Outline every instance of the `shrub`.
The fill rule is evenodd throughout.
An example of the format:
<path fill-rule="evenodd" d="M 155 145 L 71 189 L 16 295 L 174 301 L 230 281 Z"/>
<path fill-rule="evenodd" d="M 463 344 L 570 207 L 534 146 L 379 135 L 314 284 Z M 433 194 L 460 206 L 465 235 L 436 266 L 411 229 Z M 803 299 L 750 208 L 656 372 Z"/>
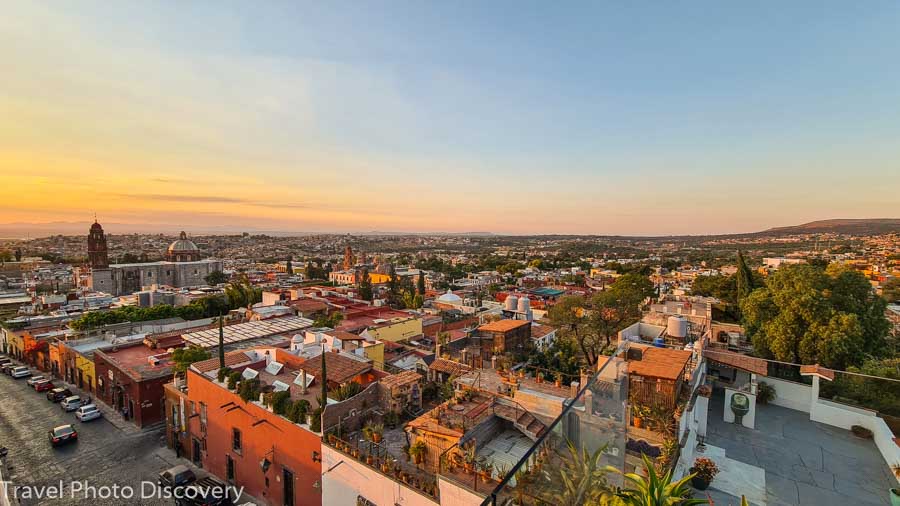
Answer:
<path fill-rule="evenodd" d="M 776 391 L 774 387 L 764 382 L 760 382 L 758 386 L 757 395 L 757 401 L 762 404 L 767 404 L 771 401 L 775 399 L 776 395 Z"/>
<path fill-rule="evenodd" d="M 281 391 L 272 393 L 271 402 L 272 408 L 274 413 L 280 415 L 285 415 L 289 406 L 290 402 L 290 395 L 289 391 Z"/>
<path fill-rule="evenodd" d="M 220 383 L 225 381 L 225 380 L 229 375 L 231 372 L 230 368 L 226 367 L 225 367 L 218 369 L 217 375 L 217 379 Z"/>
<path fill-rule="evenodd" d="M 241 377 L 241 372 L 237 371 L 231 371 L 228 375 L 228 383 L 227 385 L 229 390 L 235 390 L 237 384 Z"/>
<path fill-rule="evenodd" d="M 858 437 L 865 439 L 870 439 L 874 437 L 872 431 L 864 427 L 857 425 L 853 425 L 851 428 L 851 432 Z"/>
<path fill-rule="evenodd" d="M 259 399 L 260 383 L 259 379 L 255 378 L 253 379 L 241 381 L 239 389 L 239 396 L 246 402 Z"/>

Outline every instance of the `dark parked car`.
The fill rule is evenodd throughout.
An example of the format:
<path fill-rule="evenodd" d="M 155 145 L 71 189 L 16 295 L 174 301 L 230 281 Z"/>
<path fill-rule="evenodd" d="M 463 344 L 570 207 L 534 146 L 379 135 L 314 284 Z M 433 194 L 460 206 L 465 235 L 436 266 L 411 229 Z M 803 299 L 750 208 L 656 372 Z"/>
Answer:
<path fill-rule="evenodd" d="M 184 487 L 193 483 L 196 481 L 196 476 L 186 465 L 177 465 L 160 473 L 158 479 L 158 485 L 166 489 L 176 489 Z"/>
<path fill-rule="evenodd" d="M 234 498 L 230 497 L 230 488 L 224 483 L 212 477 L 205 477 L 186 487 L 181 491 L 180 496 L 176 501 L 176 506 L 232 506 Z"/>
<path fill-rule="evenodd" d="M 67 388 L 59 387 L 51 390 L 46 394 L 46 398 L 50 401 L 57 404 L 68 397 L 72 396 L 72 392 Z"/>
<path fill-rule="evenodd" d="M 48 439 L 54 447 L 68 443 L 77 441 L 78 436 L 77 432 L 72 425 L 62 425 L 48 431 Z"/>

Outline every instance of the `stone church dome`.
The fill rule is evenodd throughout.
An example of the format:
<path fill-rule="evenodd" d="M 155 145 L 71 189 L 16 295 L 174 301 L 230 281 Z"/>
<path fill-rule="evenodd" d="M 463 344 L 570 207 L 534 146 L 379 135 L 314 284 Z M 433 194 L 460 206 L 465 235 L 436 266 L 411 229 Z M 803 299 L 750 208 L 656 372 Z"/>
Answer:
<path fill-rule="evenodd" d="M 187 238 L 186 234 L 183 230 L 180 234 L 179 239 L 171 243 L 167 250 L 167 255 L 170 261 L 195 261 L 200 259 L 200 251 L 196 244 Z"/>

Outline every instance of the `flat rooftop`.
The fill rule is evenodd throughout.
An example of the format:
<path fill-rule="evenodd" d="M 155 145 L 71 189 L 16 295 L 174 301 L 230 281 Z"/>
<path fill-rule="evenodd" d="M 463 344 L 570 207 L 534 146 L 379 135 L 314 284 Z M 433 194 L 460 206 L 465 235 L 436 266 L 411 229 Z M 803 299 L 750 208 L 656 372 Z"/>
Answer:
<path fill-rule="evenodd" d="M 298 332 L 313 326 L 313 321 L 309 319 L 293 316 L 277 318 L 231 325 L 227 326 L 223 329 L 224 341 L 226 345 L 279 334 L 289 334 Z M 181 336 L 186 343 L 195 345 L 205 348 L 210 348 L 218 345 L 219 335 L 218 328 L 214 328 L 195 332 L 188 333 Z"/>

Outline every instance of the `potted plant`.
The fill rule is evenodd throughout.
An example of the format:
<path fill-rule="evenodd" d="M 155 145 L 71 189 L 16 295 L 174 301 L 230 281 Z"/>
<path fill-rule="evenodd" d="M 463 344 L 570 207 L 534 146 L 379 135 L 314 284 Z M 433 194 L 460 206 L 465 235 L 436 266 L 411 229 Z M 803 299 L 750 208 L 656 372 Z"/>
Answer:
<path fill-rule="evenodd" d="M 479 475 L 484 483 L 488 483 L 492 478 L 493 466 L 491 463 L 483 462 L 479 466 Z"/>
<path fill-rule="evenodd" d="M 467 474 L 474 474 L 475 469 L 475 465 L 477 461 L 476 450 L 475 445 L 471 443 L 464 448 L 463 462 L 464 460 L 464 469 Z"/>
<path fill-rule="evenodd" d="M 382 440 L 384 428 L 383 424 L 379 423 L 368 424 L 370 430 L 371 436 L 371 441 L 377 444 Z"/>
<path fill-rule="evenodd" d="M 635 404 L 632 406 L 633 426 L 636 428 L 642 428 L 643 424 L 643 420 L 649 415 L 649 409 L 639 404 Z"/>
<path fill-rule="evenodd" d="M 562 385 L 563 376 L 561 372 L 557 372 L 555 376 L 555 386 L 559 389 Z"/>
<path fill-rule="evenodd" d="M 416 465 L 422 464 L 424 462 L 427 451 L 427 447 L 423 440 L 418 441 L 410 447 L 409 453 L 413 460 Z"/>
<path fill-rule="evenodd" d="M 714 461 L 705 457 L 700 457 L 694 460 L 694 464 L 690 471 L 693 475 L 691 481 L 693 487 L 699 490 L 706 490 L 715 477 L 719 470 Z"/>
<path fill-rule="evenodd" d="M 543 383 L 544 377 L 544 373 L 540 371 L 539 371 L 536 376 L 536 378 L 535 378 L 537 383 Z"/>
<path fill-rule="evenodd" d="M 709 385 L 705 384 L 703 385 L 702 385 L 697 389 L 698 395 L 708 398 L 710 397 L 712 393 L 712 389 Z"/>
<path fill-rule="evenodd" d="M 366 464 L 368 465 L 372 465 L 374 461 L 374 458 L 372 454 L 367 454 L 366 459 Z"/>
<path fill-rule="evenodd" d="M 382 472 L 386 474 L 390 472 L 391 468 L 390 464 L 389 464 L 386 460 L 381 463 L 381 468 Z"/>
<path fill-rule="evenodd" d="M 776 395 L 775 388 L 765 382 L 761 382 L 758 384 L 757 395 L 757 402 L 763 404 L 767 404 L 771 401 L 775 399 Z"/>

